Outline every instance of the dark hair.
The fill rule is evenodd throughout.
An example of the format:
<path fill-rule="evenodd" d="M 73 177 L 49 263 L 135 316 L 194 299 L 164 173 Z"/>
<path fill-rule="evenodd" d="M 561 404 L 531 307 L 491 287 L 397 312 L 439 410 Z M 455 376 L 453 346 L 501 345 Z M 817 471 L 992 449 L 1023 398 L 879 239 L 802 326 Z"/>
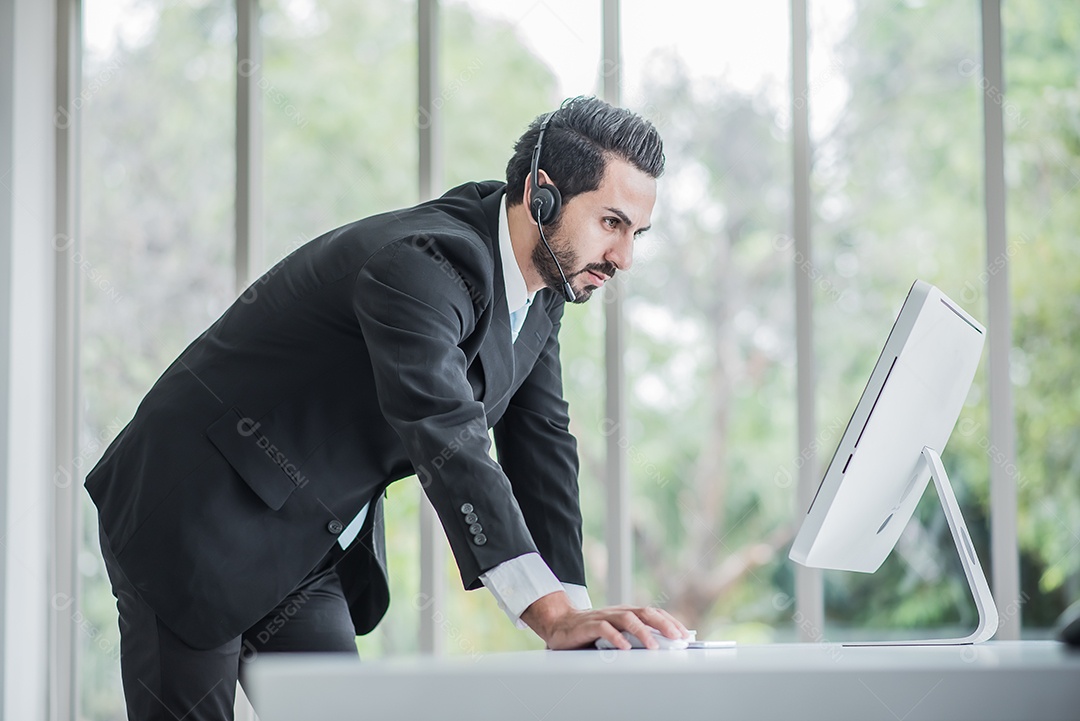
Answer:
<path fill-rule="evenodd" d="M 609 155 L 620 157 L 655 179 L 663 173 L 665 160 L 660 134 L 650 122 L 626 109 L 615 107 L 597 98 L 580 96 L 566 100 L 554 114 L 545 130 L 539 168 L 545 171 L 559 190 L 564 203 L 579 194 L 597 189 L 601 183 Z M 507 206 L 523 203 L 524 182 L 531 170 L 531 158 L 545 114 L 536 118 L 514 146 L 514 153 L 507 166 Z"/>

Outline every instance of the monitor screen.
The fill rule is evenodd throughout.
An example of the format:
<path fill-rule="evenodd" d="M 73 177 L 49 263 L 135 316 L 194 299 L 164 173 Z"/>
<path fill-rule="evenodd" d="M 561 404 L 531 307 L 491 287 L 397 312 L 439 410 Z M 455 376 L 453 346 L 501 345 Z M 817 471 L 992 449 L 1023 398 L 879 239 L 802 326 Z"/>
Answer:
<path fill-rule="evenodd" d="M 875 572 L 893 549 L 930 480 L 930 469 L 923 457 L 923 447 L 942 453 L 961 411 L 980 360 L 985 336 L 984 328 L 933 285 L 917 280 L 911 289 L 817 491 L 790 552 L 790 558 L 806 566 L 864 572 Z"/>

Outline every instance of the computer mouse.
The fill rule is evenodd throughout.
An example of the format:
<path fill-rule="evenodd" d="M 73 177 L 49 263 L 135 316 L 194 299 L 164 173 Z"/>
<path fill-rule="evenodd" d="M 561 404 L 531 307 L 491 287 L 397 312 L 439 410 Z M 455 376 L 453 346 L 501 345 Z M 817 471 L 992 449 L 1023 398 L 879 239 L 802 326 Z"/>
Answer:
<path fill-rule="evenodd" d="M 682 650 L 688 648 L 689 644 L 693 637 L 681 639 L 672 639 L 667 637 L 661 632 L 654 628 L 646 626 L 645 628 L 649 631 L 658 644 L 658 650 Z M 631 647 L 636 649 L 645 648 L 643 642 L 635 635 L 625 630 L 620 633 L 631 643 Z M 616 648 L 606 639 L 602 638 L 594 642 L 597 648 L 603 650 L 610 650 Z"/>
<path fill-rule="evenodd" d="M 1071 605 L 1062 613 L 1057 622 L 1056 627 L 1058 630 L 1057 639 L 1072 647 L 1080 647 L 1080 600 Z"/>

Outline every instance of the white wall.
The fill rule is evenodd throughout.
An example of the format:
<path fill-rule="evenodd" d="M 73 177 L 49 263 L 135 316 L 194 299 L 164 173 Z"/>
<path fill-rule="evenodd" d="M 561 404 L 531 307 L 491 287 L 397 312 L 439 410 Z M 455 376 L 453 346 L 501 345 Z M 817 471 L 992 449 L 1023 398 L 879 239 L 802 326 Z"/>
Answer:
<path fill-rule="evenodd" d="M 49 507 L 52 486 L 53 385 L 55 137 L 54 116 L 56 25 L 54 3 L 37 0 L 0 0 L 0 545 L 0 646 L 3 652 L 0 680 L 0 707 L 4 719 L 45 719 L 47 710 L 48 543 L 50 538 Z"/>

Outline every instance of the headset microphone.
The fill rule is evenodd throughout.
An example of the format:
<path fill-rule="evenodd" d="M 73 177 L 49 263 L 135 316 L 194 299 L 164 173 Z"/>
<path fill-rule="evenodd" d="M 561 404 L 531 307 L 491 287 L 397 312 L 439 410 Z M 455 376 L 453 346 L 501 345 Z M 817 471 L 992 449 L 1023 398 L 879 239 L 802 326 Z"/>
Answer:
<path fill-rule="evenodd" d="M 538 211 L 537 216 L 537 222 L 540 233 L 541 239 L 552 258 L 563 281 L 563 286 L 562 291 L 567 302 L 573 303 L 576 299 L 576 295 L 564 272 L 558 259 L 554 253 L 545 236 L 540 219 L 540 214 Z"/>
<path fill-rule="evenodd" d="M 538 174 L 540 157 L 544 133 L 552 117 L 558 111 L 554 111 L 547 116 L 540 126 L 537 142 L 532 154 L 531 171 L 532 190 L 530 207 L 536 219 L 542 242 L 550 254 L 563 281 L 562 292 L 567 302 L 575 302 L 576 295 L 548 241 L 544 232 L 543 223 L 550 223 L 556 218 L 561 207 L 561 195 L 557 187 L 552 184 L 540 184 Z"/>

